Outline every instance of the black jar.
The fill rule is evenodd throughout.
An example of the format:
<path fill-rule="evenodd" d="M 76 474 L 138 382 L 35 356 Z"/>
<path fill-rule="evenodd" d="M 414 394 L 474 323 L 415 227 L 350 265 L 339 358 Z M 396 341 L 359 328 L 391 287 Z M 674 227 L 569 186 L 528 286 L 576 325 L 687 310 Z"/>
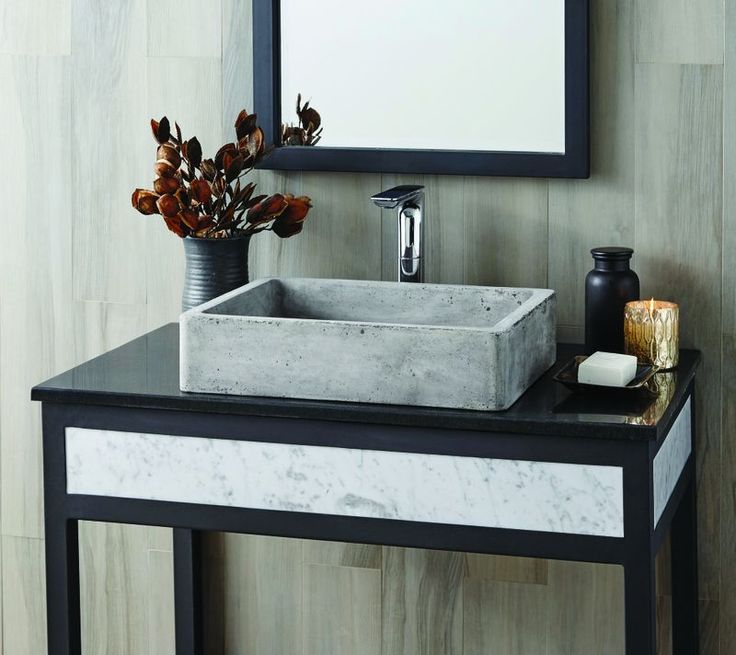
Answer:
<path fill-rule="evenodd" d="M 588 354 L 598 351 L 621 353 L 624 351 L 624 308 L 626 303 L 640 298 L 639 278 L 634 271 L 630 269 L 630 260 L 633 254 L 633 249 L 624 247 L 601 247 L 590 250 L 594 260 L 594 269 L 587 274 L 585 285 L 585 349 Z"/>

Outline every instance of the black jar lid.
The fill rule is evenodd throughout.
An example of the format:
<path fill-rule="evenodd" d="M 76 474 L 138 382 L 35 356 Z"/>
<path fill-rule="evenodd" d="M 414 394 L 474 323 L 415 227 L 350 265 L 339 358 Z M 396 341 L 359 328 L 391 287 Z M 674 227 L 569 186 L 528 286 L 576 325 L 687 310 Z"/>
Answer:
<path fill-rule="evenodd" d="M 608 261 L 623 261 L 631 259 L 634 252 L 632 248 L 615 246 L 608 246 L 606 247 L 598 247 L 591 249 L 591 253 L 594 259 Z"/>

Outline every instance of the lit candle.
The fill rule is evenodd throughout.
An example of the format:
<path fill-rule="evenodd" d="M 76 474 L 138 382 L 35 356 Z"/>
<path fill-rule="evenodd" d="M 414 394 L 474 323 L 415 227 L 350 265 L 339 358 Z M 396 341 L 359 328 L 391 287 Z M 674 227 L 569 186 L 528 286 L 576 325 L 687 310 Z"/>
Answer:
<path fill-rule="evenodd" d="M 624 330 L 625 352 L 636 356 L 641 363 L 653 364 L 663 369 L 670 369 L 677 366 L 679 358 L 679 307 L 675 303 L 651 300 L 649 301 L 634 301 L 626 304 L 624 312 Z"/>

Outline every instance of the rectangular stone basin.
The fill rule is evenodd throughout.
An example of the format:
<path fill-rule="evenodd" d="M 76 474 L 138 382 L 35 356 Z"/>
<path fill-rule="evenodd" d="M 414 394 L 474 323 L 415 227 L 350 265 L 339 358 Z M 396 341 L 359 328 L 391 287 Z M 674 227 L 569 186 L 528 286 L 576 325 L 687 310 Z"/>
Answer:
<path fill-rule="evenodd" d="M 183 391 L 195 392 L 490 410 L 505 410 L 555 362 L 555 296 L 552 290 L 303 278 L 258 280 L 180 315 L 180 386 Z"/>

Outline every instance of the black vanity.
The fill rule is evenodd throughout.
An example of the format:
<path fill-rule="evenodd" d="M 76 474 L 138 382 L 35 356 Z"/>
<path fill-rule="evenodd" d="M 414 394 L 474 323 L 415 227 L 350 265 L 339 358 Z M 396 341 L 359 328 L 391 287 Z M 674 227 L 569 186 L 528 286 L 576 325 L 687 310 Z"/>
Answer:
<path fill-rule="evenodd" d="M 88 520 L 173 527 L 177 655 L 201 654 L 201 532 L 220 531 L 619 564 L 625 569 L 626 654 L 655 655 L 655 555 L 671 529 L 674 654 L 691 655 L 698 651 L 696 518 L 694 460 L 694 378 L 700 355 L 683 350 L 677 371 L 659 374 L 653 396 L 575 395 L 551 379 L 556 371 L 583 348 L 560 345 L 557 363 L 506 412 L 487 412 L 183 393 L 179 389 L 179 328 L 172 323 L 33 388 L 32 399 L 42 401 L 49 647 L 53 655 L 80 655 L 80 618 L 78 520 Z"/>

